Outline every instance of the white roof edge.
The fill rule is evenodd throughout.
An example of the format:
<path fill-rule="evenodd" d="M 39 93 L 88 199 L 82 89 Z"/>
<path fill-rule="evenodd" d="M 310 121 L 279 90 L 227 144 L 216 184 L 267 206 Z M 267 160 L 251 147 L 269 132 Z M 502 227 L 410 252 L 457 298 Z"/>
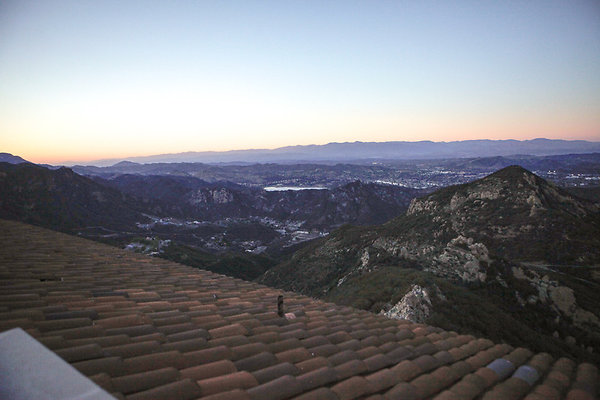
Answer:
<path fill-rule="evenodd" d="M 115 398 L 54 353 L 32 337 L 21 328 L 16 328 L 0 333 L 0 374 L 2 381 L 0 388 L 0 399 L 26 400 L 30 399 L 67 400 L 75 399 L 96 400 L 115 400 Z"/>

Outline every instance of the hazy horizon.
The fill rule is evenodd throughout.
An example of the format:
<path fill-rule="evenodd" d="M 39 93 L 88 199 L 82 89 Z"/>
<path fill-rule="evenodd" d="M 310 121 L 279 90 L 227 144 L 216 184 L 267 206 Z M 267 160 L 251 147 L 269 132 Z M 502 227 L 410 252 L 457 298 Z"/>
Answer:
<path fill-rule="evenodd" d="M 149 3 L 138 2 L 53 0 L 42 2 L 9 0 L 0 4 L 0 150 L 37 162 L 53 163 L 125 158 L 168 153 L 262 149 L 335 142 L 448 141 L 483 139 L 535 139 L 533 138 L 600 141 L 600 5 L 594 0 L 483 3 L 474 1 L 438 2 L 271 2 L 261 1 Z"/>
<path fill-rule="evenodd" d="M 107 166 L 123 161 L 130 161 L 138 163 L 167 162 L 204 162 L 202 161 L 162 161 L 161 159 L 172 157 L 174 159 L 180 156 L 191 155 L 214 155 L 218 157 L 219 155 L 240 154 L 264 154 L 276 152 L 280 150 L 293 149 L 299 148 L 303 150 L 308 147 L 318 147 L 322 148 L 329 145 L 364 144 L 382 144 L 405 143 L 409 144 L 424 143 L 446 144 L 451 143 L 483 142 L 490 141 L 500 143 L 514 141 L 530 144 L 537 141 L 562 141 L 569 143 L 583 142 L 600 145 L 600 140 L 594 141 L 590 141 L 579 139 L 571 139 L 567 140 L 563 139 L 534 138 L 521 140 L 517 139 L 475 139 L 452 141 L 432 141 L 428 140 L 410 141 L 382 141 L 378 142 L 372 141 L 332 142 L 324 144 L 293 145 L 278 147 L 270 149 L 266 148 L 253 148 L 237 149 L 218 151 L 195 151 L 191 150 L 182 152 L 146 154 L 133 156 L 114 157 L 86 160 L 63 160 L 56 162 L 37 161 L 25 158 L 28 161 L 41 164 L 72 166 L 78 165 Z M 489 157 L 497 155 L 512 156 L 522 154 L 518 152 L 509 154 L 502 151 L 497 151 L 492 155 L 488 155 L 483 157 Z M 233 160 L 215 161 L 208 161 L 209 163 L 214 162 L 257 162 L 246 160 L 243 156 L 238 159 Z M 303 159 L 288 159 L 284 152 L 279 161 L 300 161 Z M 597 148 L 590 151 L 577 151 L 577 153 L 597 152 Z M 398 159 L 408 159 L 400 155 Z M 559 154 L 574 153 L 566 151 Z M 159 159 L 157 161 L 149 160 L 153 158 Z M 19 154 L 12 154 L 16 156 L 22 156 Z M 306 160 L 312 160 L 309 156 Z M 524 152 L 523 155 L 531 154 Z M 385 159 L 383 155 L 380 159 Z M 454 156 L 460 158 L 464 156 Z"/>

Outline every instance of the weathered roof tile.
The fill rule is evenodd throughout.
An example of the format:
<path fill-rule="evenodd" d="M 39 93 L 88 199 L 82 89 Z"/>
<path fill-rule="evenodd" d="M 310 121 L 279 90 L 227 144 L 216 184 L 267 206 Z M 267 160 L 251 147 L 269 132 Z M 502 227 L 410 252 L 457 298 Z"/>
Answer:
<path fill-rule="evenodd" d="M 361 376 L 353 376 L 333 386 L 331 389 L 337 395 L 340 400 L 348 400 L 368 394 L 373 393 L 373 388 L 368 380 Z"/>
<path fill-rule="evenodd" d="M 257 380 L 249 372 L 243 371 L 237 372 L 197 381 L 198 386 L 200 387 L 202 396 L 238 389 L 248 389 L 258 385 Z"/>
<path fill-rule="evenodd" d="M 274 400 L 283 400 L 298 394 L 302 393 L 303 390 L 301 384 L 297 382 L 296 378 L 290 375 L 286 375 L 249 389 L 248 393 L 253 400 L 271 399 Z"/>
<path fill-rule="evenodd" d="M 291 375 L 296 376 L 300 374 L 300 370 L 293 364 L 286 362 L 281 363 L 264 368 L 251 372 L 256 379 L 261 384 L 268 382 L 282 376 L 287 375 Z"/>
<path fill-rule="evenodd" d="M 111 383 L 114 390 L 126 394 L 147 390 L 161 385 L 168 384 L 179 377 L 179 372 L 174 368 L 169 367 L 165 368 L 117 377 L 111 378 Z"/>
<path fill-rule="evenodd" d="M 201 393 L 197 385 L 189 379 L 183 379 L 185 380 L 180 380 L 160 386 L 144 391 L 138 392 L 134 394 L 127 396 L 127 400 L 190 400 L 195 399 L 202 394 Z"/>
<path fill-rule="evenodd" d="M 220 360 L 183 369 L 180 372 L 182 377 L 191 379 L 195 381 L 200 380 L 206 379 L 218 376 L 232 373 L 237 372 L 236 366 L 229 360 Z"/>

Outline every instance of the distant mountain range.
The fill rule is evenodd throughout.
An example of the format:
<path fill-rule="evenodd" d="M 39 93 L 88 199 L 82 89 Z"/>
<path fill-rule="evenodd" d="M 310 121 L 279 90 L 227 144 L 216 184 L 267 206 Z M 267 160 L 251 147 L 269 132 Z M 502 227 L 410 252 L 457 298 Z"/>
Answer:
<path fill-rule="evenodd" d="M 559 154 L 600 152 L 600 142 L 540 139 L 529 140 L 474 140 L 443 142 L 422 141 L 414 142 L 403 141 L 383 142 L 359 142 L 331 143 L 323 145 L 308 145 L 288 146 L 270 150 L 264 149 L 241 150 L 218 152 L 190 152 L 100 160 L 88 163 L 97 166 L 110 166 L 122 161 L 141 163 L 189 163 L 193 162 L 210 163 L 283 163 L 310 162 L 352 162 L 370 160 L 402 160 L 504 156 L 520 154 L 535 155 L 554 155 Z"/>

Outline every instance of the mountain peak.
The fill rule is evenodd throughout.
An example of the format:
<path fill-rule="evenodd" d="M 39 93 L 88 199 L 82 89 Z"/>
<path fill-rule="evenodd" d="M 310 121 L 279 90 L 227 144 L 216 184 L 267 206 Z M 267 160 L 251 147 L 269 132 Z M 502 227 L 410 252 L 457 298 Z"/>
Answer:
<path fill-rule="evenodd" d="M 28 163 L 30 162 L 18 156 L 16 156 L 12 154 L 3 152 L 4 153 L 0 153 L 0 162 L 6 162 L 12 164 Z"/>
<path fill-rule="evenodd" d="M 512 166 L 505 167 L 486 177 L 482 180 L 500 179 L 504 180 L 508 182 L 518 183 L 523 181 L 530 182 L 535 181 L 539 183 L 549 183 L 540 178 L 532 172 L 518 165 L 510 165 Z"/>

